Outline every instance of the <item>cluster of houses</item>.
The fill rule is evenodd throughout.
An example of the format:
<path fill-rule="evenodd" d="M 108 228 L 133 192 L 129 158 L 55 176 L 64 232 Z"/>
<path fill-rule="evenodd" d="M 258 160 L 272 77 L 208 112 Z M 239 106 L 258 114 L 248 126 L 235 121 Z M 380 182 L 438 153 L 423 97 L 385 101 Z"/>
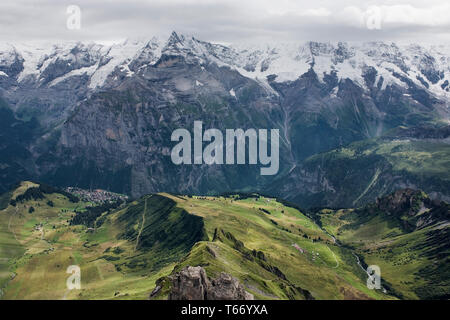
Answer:
<path fill-rule="evenodd" d="M 128 196 L 100 189 L 88 190 L 83 189 L 75 187 L 66 187 L 66 191 L 73 194 L 78 197 L 83 201 L 89 202 L 100 203 L 113 202 L 119 199 L 125 201 L 128 199 Z"/>

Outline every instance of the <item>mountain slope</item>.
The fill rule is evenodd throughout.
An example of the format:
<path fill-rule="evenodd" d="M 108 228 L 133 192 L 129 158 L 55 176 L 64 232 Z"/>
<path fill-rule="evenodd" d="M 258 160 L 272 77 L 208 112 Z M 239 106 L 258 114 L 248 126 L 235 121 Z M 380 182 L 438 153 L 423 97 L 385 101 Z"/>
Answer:
<path fill-rule="evenodd" d="M 197 243 L 188 255 L 177 264 L 172 273 L 179 271 L 186 266 L 203 266 L 209 277 L 214 278 L 224 272 L 230 274 L 246 286 L 246 290 L 261 299 L 351 299 L 390 298 L 381 293 L 368 290 L 365 286 L 365 273 L 361 271 L 350 251 L 334 245 L 332 239 L 309 218 L 296 209 L 285 205 L 275 199 L 252 195 L 217 197 L 177 197 L 167 195 L 188 211 L 203 218 L 205 222 L 205 228 L 210 241 Z M 155 298 L 166 298 L 172 284 L 169 278 L 164 277 L 156 283 L 163 288 Z"/>
<path fill-rule="evenodd" d="M 145 299 L 158 284 L 163 288 L 154 298 L 165 299 L 172 285 L 167 277 L 188 265 L 204 267 L 208 276 L 214 278 L 224 272 L 238 279 L 257 299 L 376 299 L 392 297 L 379 291 L 369 290 L 365 285 L 366 274 L 360 268 L 350 250 L 337 246 L 332 238 L 301 212 L 274 199 L 253 195 L 217 197 L 197 197 L 175 196 L 166 194 L 145 196 L 128 204 L 123 204 L 115 209 L 107 209 L 100 215 L 85 202 L 73 202 L 57 189 L 45 188 L 26 181 L 11 193 L 11 204 L 0 212 L 2 231 L 1 246 L 3 299 Z M 69 265 L 78 265 L 81 270 L 81 290 L 68 291 L 65 287 L 67 277 L 66 270 Z M 73 223 L 79 214 L 96 216 L 93 227 Z"/>
<path fill-rule="evenodd" d="M 17 180 L 29 178 L 33 176 L 34 166 L 31 154 L 27 148 L 31 142 L 35 131 L 39 126 L 35 118 L 27 121 L 18 120 L 5 102 L 0 98 L 0 126 L 1 130 L 0 137 L 0 151 L 1 155 L 0 164 L 0 193 L 8 191 Z"/>
<path fill-rule="evenodd" d="M 216 279 L 224 272 L 236 279 L 248 293 L 259 299 L 440 299 L 448 297 L 449 205 L 429 198 L 424 192 L 407 189 L 400 190 L 364 207 L 338 210 L 323 209 L 312 213 L 312 218 L 282 200 L 253 194 L 224 195 L 219 197 L 179 196 L 164 194 L 149 195 L 128 203 L 107 203 L 94 207 L 60 190 L 30 182 L 25 182 L 8 194 L 10 202 L 0 213 L 0 270 L 3 299 L 147 299 L 152 292 L 151 299 L 166 299 L 172 291 L 173 277 L 187 266 L 202 267 L 209 279 Z M 70 291 L 66 289 L 66 268 L 71 265 L 80 265 L 82 289 Z M 375 264 L 381 267 L 382 290 L 371 290 L 366 285 L 367 278 L 366 267 Z M 90 223 L 86 216 L 91 216 L 94 223 Z M 77 219 L 81 214 L 85 219 Z"/>
<path fill-rule="evenodd" d="M 174 198 L 179 204 L 205 219 L 205 225 L 211 241 L 198 243 L 189 254 L 175 268 L 173 273 L 189 265 L 203 265 L 209 277 L 216 277 L 222 272 L 229 273 L 246 286 L 248 292 L 260 299 L 345 299 L 357 299 L 382 298 L 377 292 L 372 292 L 364 286 L 364 276 L 349 251 L 343 250 L 332 244 L 332 240 L 309 219 L 294 208 L 287 207 L 273 199 L 256 196 L 248 198 L 233 197 L 229 198 L 206 197 Z M 164 298 L 170 290 L 170 278 L 162 278 L 156 283 L 164 288 L 156 298 Z"/>
<path fill-rule="evenodd" d="M 405 187 L 422 189 L 436 198 L 449 200 L 450 180 L 449 172 L 450 146 L 448 142 L 449 133 L 448 126 L 439 128 L 427 127 L 399 128 L 379 138 L 355 142 L 346 146 L 324 153 L 315 155 L 306 159 L 304 163 L 290 173 L 288 177 L 281 178 L 268 189 L 268 193 L 282 195 L 288 199 L 307 207 L 329 206 L 334 207 L 352 207 L 373 201 L 378 197 Z"/>
<path fill-rule="evenodd" d="M 378 199 L 375 203 L 353 210 L 344 209 L 336 211 L 326 209 L 319 212 L 319 216 L 324 228 L 346 246 L 353 247 L 360 256 L 364 257 L 364 261 L 370 265 L 378 265 L 381 269 L 381 278 L 389 282 L 398 297 L 409 299 L 448 299 L 450 281 L 449 266 L 449 252 L 450 248 L 449 235 L 450 207 L 447 203 L 431 200 L 424 192 L 408 189 L 404 189 Z"/>
<path fill-rule="evenodd" d="M 189 251 L 192 245 L 204 237 L 202 220 L 175 207 L 172 200 L 156 195 L 149 196 L 114 210 L 107 206 L 100 216 L 93 210 L 88 209 L 93 204 L 68 198 L 64 192 L 57 189 L 41 192 L 42 185 L 24 181 L 10 196 L 11 204 L 0 212 L 0 276 L 3 299 L 144 299 L 160 274 L 170 272 L 173 263 L 177 261 Z M 80 266 L 82 291 L 67 291 L 66 281 L 69 276 L 65 270 L 71 265 Z M 72 223 L 73 217 L 87 212 L 96 216 L 94 228 Z"/>

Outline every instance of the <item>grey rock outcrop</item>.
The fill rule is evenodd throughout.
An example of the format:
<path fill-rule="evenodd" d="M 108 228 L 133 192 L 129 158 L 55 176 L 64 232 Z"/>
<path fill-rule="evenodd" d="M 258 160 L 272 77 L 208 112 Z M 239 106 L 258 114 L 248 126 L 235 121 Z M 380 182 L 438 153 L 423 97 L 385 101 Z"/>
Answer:
<path fill-rule="evenodd" d="M 170 300 L 253 300 L 254 296 L 246 291 L 245 290 L 243 285 L 236 279 L 230 275 L 222 272 L 218 278 L 211 280 L 207 277 L 205 270 L 201 266 L 194 267 L 188 266 L 183 269 L 174 275 L 172 282 L 173 285 L 168 298 Z"/>
<path fill-rule="evenodd" d="M 208 300 L 253 300 L 254 296 L 246 291 L 241 283 L 230 275 L 222 272 L 217 279 L 212 280 L 210 288 L 207 295 Z"/>
<path fill-rule="evenodd" d="M 207 287 L 209 286 L 209 282 L 205 270 L 201 267 L 186 267 L 174 276 L 173 281 L 173 286 L 171 291 L 169 295 L 169 300 L 206 300 L 207 294 Z"/>

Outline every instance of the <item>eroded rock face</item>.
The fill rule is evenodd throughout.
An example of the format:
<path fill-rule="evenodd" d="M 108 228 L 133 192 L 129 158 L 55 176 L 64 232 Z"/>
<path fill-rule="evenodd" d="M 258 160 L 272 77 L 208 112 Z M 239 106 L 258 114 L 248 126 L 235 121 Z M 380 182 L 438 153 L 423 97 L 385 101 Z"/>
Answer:
<path fill-rule="evenodd" d="M 240 284 L 238 280 L 234 278 L 230 275 L 222 272 L 217 279 L 212 280 L 211 284 L 207 293 L 207 300 L 253 300 L 254 296 L 246 291 L 245 290 L 242 284 Z"/>
<path fill-rule="evenodd" d="M 421 204 L 423 207 L 423 202 L 431 202 L 421 191 L 407 188 L 405 189 L 398 190 L 391 194 L 384 197 L 376 199 L 376 205 L 378 209 L 386 212 L 389 214 L 393 214 L 406 213 L 410 215 L 415 215 Z"/>
<path fill-rule="evenodd" d="M 448 204 L 437 200 L 433 200 L 424 192 L 417 190 L 407 188 L 398 190 L 388 195 L 376 199 L 376 202 L 368 205 L 355 211 L 359 216 L 368 216 L 383 215 L 385 219 L 395 223 L 405 232 L 411 232 L 418 229 L 421 229 L 434 224 L 440 223 L 444 224 L 449 222 L 450 216 L 450 208 Z"/>
<path fill-rule="evenodd" d="M 254 296 L 246 291 L 243 285 L 239 283 L 239 281 L 228 274 L 222 272 L 218 278 L 211 280 L 207 277 L 205 270 L 201 266 L 194 267 L 188 266 L 183 269 L 173 277 L 173 286 L 168 298 L 170 300 L 253 300 Z"/>
<path fill-rule="evenodd" d="M 188 266 L 175 275 L 173 279 L 173 285 L 172 290 L 169 295 L 169 300 L 206 300 L 206 294 L 209 283 L 205 270 L 201 267 L 192 267 Z"/>

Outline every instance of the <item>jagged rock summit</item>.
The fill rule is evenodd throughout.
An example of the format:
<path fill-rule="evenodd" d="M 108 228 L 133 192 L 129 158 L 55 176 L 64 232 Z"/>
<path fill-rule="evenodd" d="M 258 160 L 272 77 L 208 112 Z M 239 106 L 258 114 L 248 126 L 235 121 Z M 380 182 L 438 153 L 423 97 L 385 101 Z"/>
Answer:
<path fill-rule="evenodd" d="M 230 275 L 222 272 L 218 278 L 210 280 L 206 274 L 205 270 L 199 266 L 195 267 L 187 266 L 173 276 L 173 286 L 168 298 L 170 300 L 253 300 L 254 296 L 246 291 L 245 290 L 243 285 L 236 279 Z"/>

